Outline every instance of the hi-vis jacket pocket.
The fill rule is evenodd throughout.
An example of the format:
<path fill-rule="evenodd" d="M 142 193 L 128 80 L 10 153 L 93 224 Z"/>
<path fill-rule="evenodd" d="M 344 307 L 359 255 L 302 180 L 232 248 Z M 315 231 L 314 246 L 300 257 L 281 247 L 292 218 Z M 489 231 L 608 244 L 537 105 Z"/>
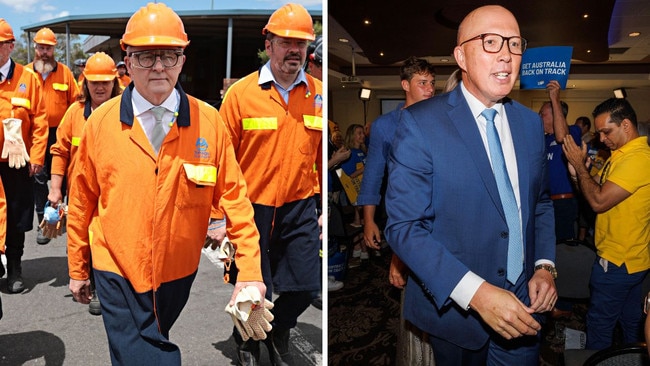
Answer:
<path fill-rule="evenodd" d="M 53 83 L 53 89 L 57 91 L 68 91 L 69 89 L 69 85 L 60 83 Z"/>
<path fill-rule="evenodd" d="M 217 170 L 215 166 L 207 165 L 197 165 L 188 163 L 184 163 L 183 166 L 186 175 L 188 179 L 198 185 L 211 186 L 215 186 L 217 174 Z"/>
<path fill-rule="evenodd" d="M 303 115 L 303 122 L 306 128 L 313 130 L 323 131 L 323 126 L 322 117 L 320 116 L 307 115 Z"/>

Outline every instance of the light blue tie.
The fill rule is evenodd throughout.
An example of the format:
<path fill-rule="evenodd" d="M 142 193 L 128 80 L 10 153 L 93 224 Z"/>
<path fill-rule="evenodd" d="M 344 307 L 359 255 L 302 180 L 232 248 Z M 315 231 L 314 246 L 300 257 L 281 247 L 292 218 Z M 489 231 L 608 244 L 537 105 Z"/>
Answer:
<path fill-rule="evenodd" d="M 481 114 L 487 121 L 486 127 L 487 137 L 493 171 L 497 183 L 499 194 L 504 210 L 509 231 L 509 236 L 507 266 L 507 279 L 510 283 L 515 284 L 523 269 L 523 254 L 521 228 L 519 213 L 517 204 L 511 182 L 508 175 L 500 140 L 494 122 L 494 118 L 497 112 L 490 108 L 483 111 Z"/>

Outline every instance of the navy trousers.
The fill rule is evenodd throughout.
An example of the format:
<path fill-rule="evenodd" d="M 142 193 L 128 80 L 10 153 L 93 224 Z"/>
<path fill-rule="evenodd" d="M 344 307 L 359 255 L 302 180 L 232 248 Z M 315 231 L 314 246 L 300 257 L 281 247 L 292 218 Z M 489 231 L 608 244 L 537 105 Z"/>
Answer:
<path fill-rule="evenodd" d="M 102 309 L 102 316 L 109 343 L 109 347 L 112 365 L 152 366 L 156 365 L 169 366 L 181 366 L 181 355 L 178 346 L 169 341 L 169 332 L 188 300 L 190 291 L 196 272 L 189 276 L 169 283 L 162 284 L 156 292 L 150 291 L 143 293 L 136 293 L 130 283 L 125 279 L 111 272 L 94 270 L 95 282 Z M 154 295 L 156 310 L 154 314 Z"/>

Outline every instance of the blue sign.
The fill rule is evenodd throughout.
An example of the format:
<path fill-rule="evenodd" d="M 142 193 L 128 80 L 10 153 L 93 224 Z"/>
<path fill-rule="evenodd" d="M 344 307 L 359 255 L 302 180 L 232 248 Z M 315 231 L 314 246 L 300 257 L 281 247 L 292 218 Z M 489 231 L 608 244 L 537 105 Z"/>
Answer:
<path fill-rule="evenodd" d="M 520 89 L 545 89 L 546 85 L 552 80 L 558 81 L 562 89 L 566 88 L 569 73 L 573 47 L 569 46 L 552 46 L 546 47 L 531 48 L 527 49 L 522 57 L 522 61 L 520 73 Z"/>

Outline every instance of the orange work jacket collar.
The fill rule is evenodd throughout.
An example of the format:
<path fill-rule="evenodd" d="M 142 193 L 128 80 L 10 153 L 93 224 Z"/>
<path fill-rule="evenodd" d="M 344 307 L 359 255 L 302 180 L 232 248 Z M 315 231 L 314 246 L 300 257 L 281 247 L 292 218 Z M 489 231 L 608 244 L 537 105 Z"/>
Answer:
<path fill-rule="evenodd" d="M 120 121 L 125 124 L 132 127 L 134 119 L 134 114 L 133 110 L 132 97 L 134 83 L 131 83 L 123 92 L 120 97 Z M 189 101 L 187 96 L 182 89 L 181 85 L 177 82 L 175 88 L 178 92 L 180 97 L 180 101 L 178 113 L 176 120 L 176 124 L 180 127 L 190 126 L 190 110 Z"/>

